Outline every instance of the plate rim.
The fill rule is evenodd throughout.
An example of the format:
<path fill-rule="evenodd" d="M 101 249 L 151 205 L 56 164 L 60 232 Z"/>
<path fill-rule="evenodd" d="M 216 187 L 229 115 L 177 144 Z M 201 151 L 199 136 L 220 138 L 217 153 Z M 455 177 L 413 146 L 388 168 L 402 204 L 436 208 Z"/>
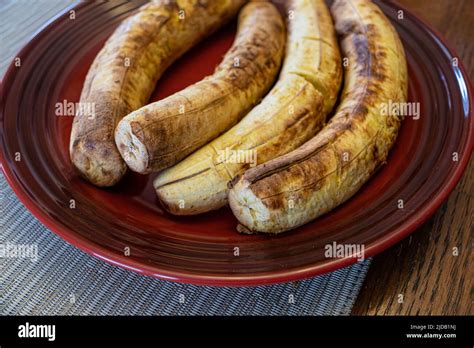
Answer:
<path fill-rule="evenodd" d="M 24 206 L 44 225 L 54 233 L 70 244 L 91 255 L 116 266 L 141 274 L 165 280 L 188 284 L 218 286 L 253 286 L 287 282 L 304 279 L 334 271 L 357 262 L 357 258 L 349 257 L 333 259 L 327 262 L 276 271 L 235 275 L 201 274 L 176 270 L 171 270 L 149 265 L 109 250 L 76 234 L 74 230 L 62 226 L 43 212 L 36 204 L 23 190 L 20 183 L 16 181 L 4 157 L 4 148 L 0 147 L 0 167 L 8 183 Z M 470 121 L 465 144 L 466 155 L 461 158 L 453 173 L 436 196 L 416 213 L 385 235 L 377 239 L 365 248 L 365 259 L 375 255 L 389 248 L 408 236 L 431 217 L 448 197 L 461 178 L 470 160 L 474 144 L 474 113 L 473 109 L 474 99 L 472 82 L 469 77 L 461 60 L 458 67 L 466 84 L 469 103 L 469 117 Z M 65 15 L 72 9 L 78 9 L 86 4 L 80 3 L 69 6 L 53 17 L 32 35 L 27 43 L 16 56 L 21 56 L 35 44 L 47 30 L 52 30 L 58 23 L 58 19 Z M 409 13 L 415 20 L 433 34 L 452 56 L 458 56 L 441 33 L 416 14 L 394 0 L 389 4 Z M 14 80 L 16 67 L 12 61 L 7 69 L 0 84 L 0 122 L 3 123 L 4 114 L 3 109 L 6 99 L 6 86 Z"/>

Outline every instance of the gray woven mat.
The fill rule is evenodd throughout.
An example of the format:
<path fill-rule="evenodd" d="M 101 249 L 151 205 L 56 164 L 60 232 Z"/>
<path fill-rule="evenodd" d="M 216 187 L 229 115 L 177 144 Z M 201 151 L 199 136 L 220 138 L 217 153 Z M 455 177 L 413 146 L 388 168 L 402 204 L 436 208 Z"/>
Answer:
<path fill-rule="evenodd" d="M 215 315 L 345 315 L 349 314 L 369 266 L 370 260 L 328 274 L 303 281 L 277 285 L 241 288 L 225 288 L 194 286 L 171 283 L 143 276 L 115 267 L 86 254 L 65 242 L 46 228 L 32 216 L 18 200 L 0 173 L 0 247 L 27 245 L 32 253 L 37 252 L 37 258 L 0 257 L 0 314 L 13 315 Z M 44 0 L 16 1 L 0 0 L 0 36 L 1 50 L 0 76 L 4 73 L 8 63 L 27 40 L 46 20 L 69 5 L 72 1 Z"/>
<path fill-rule="evenodd" d="M 27 245 L 31 248 L 28 257 L 16 257 L 0 258 L 0 314 L 20 315 L 86 315 L 125 314 L 160 315 L 345 315 L 349 313 L 363 281 L 369 265 L 368 261 L 308 280 L 284 284 L 243 288 L 224 288 L 183 285 L 155 279 L 130 272 L 105 263 L 73 247 L 48 230 L 24 208 L 0 173 L 0 244 L 18 246 Z M 37 248 L 37 260 L 34 252 Z"/>

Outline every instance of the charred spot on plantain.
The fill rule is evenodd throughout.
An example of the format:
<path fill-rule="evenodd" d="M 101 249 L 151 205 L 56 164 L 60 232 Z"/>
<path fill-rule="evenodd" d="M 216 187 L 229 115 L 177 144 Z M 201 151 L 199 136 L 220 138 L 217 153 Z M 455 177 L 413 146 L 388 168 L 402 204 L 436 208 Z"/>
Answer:
<path fill-rule="evenodd" d="M 180 8 L 176 0 L 167 0 L 169 1 L 165 1 L 163 5 L 164 5 L 165 10 L 169 12 L 173 12 L 179 10 Z"/>
<path fill-rule="evenodd" d="M 75 138 L 72 145 L 73 148 L 77 148 L 78 147 L 81 140 L 80 138 Z"/>
<path fill-rule="evenodd" d="M 328 166 L 328 161 L 323 157 L 324 151 L 321 152 L 316 154 L 310 158 L 303 168 L 302 173 L 305 179 L 309 179 L 309 180 L 317 178 L 323 178 L 327 172 L 331 169 Z"/>
<path fill-rule="evenodd" d="M 130 48 L 134 48 L 143 47 L 149 40 L 144 36 L 146 35 L 134 35 L 133 38 L 133 47 Z M 145 33 L 146 31 L 147 25 L 142 24 L 142 22 L 139 22 L 138 25 Z"/>
<path fill-rule="evenodd" d="M 263 205 L 270 210 L 274 210 L 278 211 L 284 209 L 286 210 L 286 199 L 282 198 L 283 197 L 275 196 L 277 197 L 273 197 L 263 198 L 262 201 Z"/>
<path fill-rule="evenodd" d="M 368 63 L 370 58 L 369 45 L 366 37 L 362 35 L 352 35 L 351 40 L 355 49 L 355 60 L 357 64 L 362 68 L 357 73 L 361 72 L 366 75 L 366 66 Z"/>
<path fill-rule="evenodd" d="M 84 166 L 85 171 L 89 171 L 91 168 L 92 167 L 91 162 L 89 156 L 84 156 L 83 160 Z"/>
<path fill-rule="evenodd" d="M 377 49 L 374 55 L 377 60 L 386 58 L 387 56 L 387 55 L 383 50 Z"/>
<path fill-rule="evenodd" d="M 103 158 L 109 158 L 109 157 L 114 155 L 114 153 L 112 153 L 111 148 L 108 146 L 101 146 L 101 150 L 100 153 Z"/>
<path fill-rule="evenodd" d="M 386 121 L 386 124 L 388 128 L 398 128 L 398 127 L 400 123 L 400 118 L 397 116 L 387 116 L 389 117 L 385 117 Z"/>
<path fill-rule="evenodd" d="M 242 67 L 248 66 L 251 66 L 252 61 L 256 59 L 259 55 L 259 51 L 254 47 L 250 46 L 248 49 L 240 53 L 238 58 L 243 61 L 238 65 Z"/>
<path fill-rule="evenodd" d="M 259 31 L 261 32 L 256 33 L 252 39 L 251 38 L 250 44 L 248 47 L 249 49 L 253 47 L 258 48 L 265 48 L 266 46 L 266 42 L 268 38 L 268 35 L 263 31 Z"/>
<path fill-rule="evenodd" d="M 213 1 L 211 0 L 198 0 L 196 4 L 195 3 L 195 7 L 207 8 L 209 5 L 210 1 Z"/>
<path fill-rule="evenodd" d="M 272 23 L 273 29 L 277 30 L 279 34 L 280 33 L 285 33 L 286 31 L 285 26 L 280 24 L 281 23 L 273 22 Z"/>
<path fill-rule="evenodd" d="M 105 169 L 102 167 L 100 167 L 101 172 L 104 176 L 108 176 L 112 174 L 112 171 Z"/>
<path fill-rule="evenodd" d="M 238 182 L 239 180 L 240 182 L 241 176 L 242 175 L 238 175 L 236 176 L 231 180 L 227 183 L 228 190 L 229 189 L 233 189 L 233 188 Z"/>
<path fill-rule="evenodd" d="M 225 86 L 219 83 L 218 83 L 214 80 L 211 79 L 207 81 L 209 82 L 211 88 L 216 90 L 218 94 L 223 95 L 227 94 L 226 93 L 226 89 Z M 192 107 L 192 105 L 193 105 L 191 101 L 187 100 L 188 104 Z"/>
<path fill-rule="evenodd" d="M 353 110 L 354 114 L 354 118 L 364 118 L 368 115 L 369 111 L 369 109 L 363 103 L 359 103 Z"/>
<path fill-rule="evenodd" d="M 344 38 L 354 34 L 363 34 L 364 30 L 360 23 L 355 20 L 351 19 L 346 19 L 348 20 L 346 20 L 341 21 L 335 25 L 336 31 L 341 38 Z"/>
<path fill-rule="evenodd" d="M 277 67 L 277 62 L 275 61 L 273 57 L 268 58 L 265 62 L 264 65 L 264 66 L 269 69 L 273 69 L 276 65 Z"/>
<path fill-rule="evenodd" d="M 85 137 L 86 138 L 82 138 L 78 139 L 81 144 L 81 146 L 84 150 L 89 151 L 91 151 L 95 149 L 96 147 L 96 141 L 92 139 Z"/>
<path fill-rule="evenodd" d="M 131 124 L 130 125 L 131 133 L 137 137 L 138 139 L 142 141 L 144 138 L 144 132 L 139 122 L 133 121 L 129 123 Z"/>
<path fill-rule="evenodd" d="M 376 70 L 371 74 L 370 78 L 374 79 L 380 84 L 385 81 L 386 77 L 386 76 L 381 70 L 380 72 L 381 68 L 380 70 Z"/>
<path fill-rule="evenodd" d="M 374 142 L 372 146 L 372 154 L 373 158 L 377 160 L 382 159 L 383 159 L 384 155 L 383 154 L 383 150 L 382 153 L 379 151 L 379 148 L 376 142 Z"/>
<path fill-rule="evenodd" d="M 297 113 L 293 112 L 292 115 L 295 115 L 290 119 L 286 119 L 284 124 L 286 129 L 290 129 L 302 119 L 306 116 L 311 113 L 311 110 L 310 110 L 306 108 L 299 109 Z"/>
<path fill-rule="evenodd" d="M 333 130 L 338 134 L 348 130 L 353 130 L 353 126 L 351 122 L 334 122 L 327 125 L 327 127 L 328 129 Z"/>
<path fill-rule="evenodd" d="M 366 34 L 369 38 L 370 37 L 380 36 L 379 29 L 378 31 L 377 26 L 372 23 L 367 23 L 365 27 L 366 27 Z"/>
<path fill-rule="evenodd" d="M 114 76 L 122 76 L 123 72 L 124 62 L 125 58 L 124 55 L 122 59 L 122 57 L 117 57 L 116 60 L 117 61 L 116 65 L 115 65 L 110 68 L 110 74 Z"/>
<path fill-rule="evenodd" d="M 385 71 L 385 67 L 381 64 L 383 63 L 378 63 L 376 62 L 378 61 L 373 59 L 369 70 L 363 67 L 357 70 L 356 75 L 362 78 L 367 78 L 371 80 L 374 80 L 374 86 L 376 86 L 380 85 L 386 80 L 386 76 L 384 73 Z"/>
<path fill-rule="evenodd" d="M 273 192 L 278 191 L 274 189 L 280 185 L 276 181 L 277 177 L 275 178 L 276 177 L 272 175 L 270 176 L 265 178 L 261 180 L 255 182 L 250 185 L 250 190 L 254 193 L 256 197 L 263 197 L 262 200 L 263 200 L 269 197 Z M 267 205 L 267 201 L 264 201 L 264 205 L 268 206 Z M 281 201 L 279 207 L 283 207 L 282 203 Z"/>
<path fill-rule="evenodd" d="M 375 100 L 376 96 L 378 95 L 378 91 L 375 89 L 378 89 L 380 91 L 381 88 L 378 86 L 374 86 L 370 85 L 372 86 L 367 87 L 365 91 L 367 96 L 368 96 L 370 100 Z"/>

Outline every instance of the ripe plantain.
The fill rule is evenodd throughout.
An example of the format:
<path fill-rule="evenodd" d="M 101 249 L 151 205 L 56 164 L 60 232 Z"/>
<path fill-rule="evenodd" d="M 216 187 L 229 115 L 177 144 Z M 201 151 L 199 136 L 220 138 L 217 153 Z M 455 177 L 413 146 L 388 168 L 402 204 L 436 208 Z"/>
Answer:
<path fill-rule="evenodd" d="M 203 80 L 169 97 L 146 106 L 128 115 L 118 124 L 115 137 L 117 146 L 127 165 L 133 170 L 143 174 L 161 170 L 174 164 L 219 135 L 231 127 L 245 115 L 271 87 L 280 68 L 285 46 L 285 28 L 283 20 L 274 5 L 268 2 L 250 2 L 242 10 L 239 16 L 238 31 L 234 44 L 214 73 Z"/>
<path fill-rule="evenodd" d="M 278 81 L 272 90 L 261 103 L 257 106 L 234 127 L 181 162 L 159 174 L 154 183 L 157 194 L 166 209 L 175 215 L 189 215 L 201 213 L 220 208 L 227 203 L 227 184 L 235 176 L 242 173 L 252 165 L 262 163 L 295 149 L 315 134 L 323 125 L 327 114 L 333 108 L 340 86 L 342 75 L 340 56 L 333 24 L 328 10 L 322 0 L 295 0 L 286 2 L 288 27 L 287 46 L 284 64 Z"/>
<path fill-rule="evenodd" d="M 87 75 L 79 102 L 94 105 L 95 113 L 80 113 L 75 117 L 70 140 L 70 157 L 73 164 L 80 174 L 89 181 L 98 186 L 111 186 L 117 183 L 126 172 L 126 166 L 115 145 L 114 134 L 116 125 L 125 115 L 141 107 L 148 101 L 157 81 L 169 65 L 199 41 L 218 28 L 236 14 L 246 0 L 205 1 L 199 0 L 154 0 L 138 9 L 136 13 L 122 22 L 105 44 L 94 61 Z"/>
<path fill-rule="evenodd" d="M 241 224 L 238 228 L 241 232 L 254 232 L 277 233 L 296 228 L 331 210 L 351 197 L 386 160 L 389 152 L 396 139 L 401 119 L 396 115 L 382 115 L 383 105 L 390 102 L 405 102 L 407 97 L 407 69 L 403 47 L 395 30 L 379 8 L 368 0 L 336 0 L 331 9 L 339 36 L 343 55 L 349 59 L 345 72 L 345 82 L 340 104 L 334 117 L 316 136 L 296 150 L 259 166 L 250 169 L 230 183 L 229 201 L 231 209 Z"/>

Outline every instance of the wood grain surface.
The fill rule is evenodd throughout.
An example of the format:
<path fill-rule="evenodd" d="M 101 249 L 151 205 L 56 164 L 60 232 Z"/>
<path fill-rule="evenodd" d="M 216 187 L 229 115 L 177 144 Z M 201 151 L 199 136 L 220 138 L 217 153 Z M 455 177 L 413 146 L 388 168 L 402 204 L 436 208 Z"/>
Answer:
<path fill-rule="evenodd" d="M 356 315 L 472 315 L 474 296 L 473 280 L 474 276 L 473 245 L 474 160 L 472 158 L 463 177 L 447 200 L 433 217 L 421 228 L 405 240 L 374 258 L 373 262 L 352 312 Z M 468 71 L 471 81 L 474 81 L 474 0 L 399 0 L 400 3 L 426 20 L 444 36 L 460 58 Z"/>

